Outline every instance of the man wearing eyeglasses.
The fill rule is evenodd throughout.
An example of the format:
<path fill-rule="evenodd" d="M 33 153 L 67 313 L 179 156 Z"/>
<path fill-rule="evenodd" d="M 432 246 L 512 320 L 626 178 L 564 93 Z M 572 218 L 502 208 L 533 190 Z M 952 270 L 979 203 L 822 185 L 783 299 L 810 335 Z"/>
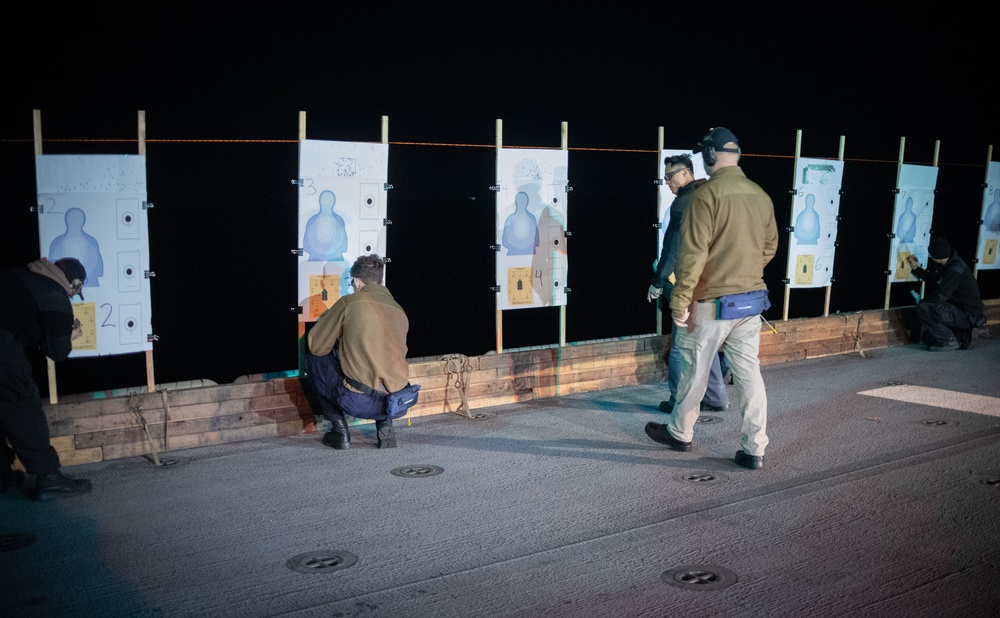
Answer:
<path fill-rule="evenodd" d="M 75 319 L 70 298 L 80 295 L 88 274 L 78 259 L 66 257 L 52 262 L 44 258 L 32 262 L 25 268 L 13 268 L 0 273 L 0 493 L 19 484 L 30 499 L 38 500 L 79 495 L 91 490 L 91 480 L 67 478 L 60 470 L 61 464 L 58 453 L 51 445 L 48 423 L 27 351 L 40 351 L 55 363 L 64 360 L 72 350 L 72 341 L 83 335 L 79 321 Z M 34 484 L 23 483 L 24 474 L 11 468 L 15 458 L 34 479 Z"/>
<path fill-rule="evenodd" d="M 675 155 L 666 158 L 664 180 L 675 197 L 671 204 L 669 222 L 664 234 L 662 249 L 646 299 L 651 302 L 662 297 L 662 304 L 668 308 L 673 285 L 670 279 L 678 263 L 681 223 L 696 188 L 706 183 L 705 179 L 695 179 L 691 157 L 687 155 Z M 712 365 L 708 386 L 700 405 L 700 411 L 722 412 L 729 408 L 729 399 L 723 374 L 723 356 L 718 353 Z M 669 400 L 659 403 L 659 410 L 670 415 L 675 407 L 677 389 L 681 373 L 682 359 L 678 346 L 674 345 L 677 338 L 677 327 L 672 321 L 671 346 L 668 358 L 668 386 L 670 394 Z"/>

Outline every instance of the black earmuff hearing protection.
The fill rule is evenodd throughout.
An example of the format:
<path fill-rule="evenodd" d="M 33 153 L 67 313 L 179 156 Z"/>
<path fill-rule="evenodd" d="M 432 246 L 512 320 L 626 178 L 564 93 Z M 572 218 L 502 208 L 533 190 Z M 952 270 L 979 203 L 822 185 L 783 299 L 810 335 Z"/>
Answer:
<path fill-rule="evenodd" d="M 714 166 L 717 160 L 717 155 L 714 146 L 714 134 L 716 129 L 712 128 L 709 133 L 709 134 L 704 137 L 701 144 L 703 160 L 705 166 L 710 167 Z"/>
<path fill-rule="evenodd" d="M 717 161 L 717 151 L 741 154 L 740 148 L 714 148 L 714 142 L 715 134 L 718 128 L 712 128 L 709 133 L 701 141 L 700 146 L 704 163 L 706 167 L 711 167 L 715 165 Z"/>

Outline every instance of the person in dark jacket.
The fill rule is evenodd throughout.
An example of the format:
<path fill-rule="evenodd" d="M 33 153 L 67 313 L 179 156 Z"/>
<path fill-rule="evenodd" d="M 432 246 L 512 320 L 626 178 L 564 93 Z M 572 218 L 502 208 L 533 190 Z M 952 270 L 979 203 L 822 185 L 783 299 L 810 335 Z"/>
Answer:
<path fill-rule="evenodd" d="M 51 444 L 48 423 L 26 349 L 39 348 L 49 358 L 56 362 L 64 360 L 72 350 L 72 341 L 82 335 L 79 321 L 75 320 L 70 299 L 73 295 L 82 295 L 82 288 L 87 278 L 85 269 L 76 258 L 64 258 L 51 262 L 44 258 L 29 263 L 26 268 L 15 268 L 0 272 L 0 494 L 24 479 L 11 468 L 16 457 L 27 472 L 35 477 L 33 486 L 26 485 L 26 494 L 35 500 L 77 495 L 91 490 L 90 480 L 73 479 L 62 474 L 59 456 Z"/>
<path fill-rule="evenodd" d="M 913 255 L 906 257 L 913 275 L 928 283 L 926 295 L 917 304 L 916 313 L 921 325 L 921 342 L 925 344 L 928 350 L 937 351 L 971 348 L 974 328 L 985 327 L 985 307 L 982 301 L 978 284 L 971 270 L 945 238 L 939 237 L 931 240 L 928 246 L 929 265 L 927 269 L 920 267 L 918 258 Z"/>
<path fill-rule="evenodd" d="M 705 183 L 705 179 L 695 179 L 690 155 L 675 155 L 666 158 L 664 180 L 675 197 L 670 207 L 670 219 L 664 234 L 661 253 L 647 295 L 648 302 L 661 298 L 664 305 L 669 305 L 673 284 L 670 280 L 678 263 L 681 222 L 696 188 Z M 701 411 L 720 412 L 729 409 L 729 400 L 724 375 L 726 362 L 721 351 L 712 364 L 707 391 L 700 405 Z M 671 346 L 668 357 L 668 385 L 670 399 L 659 404 L 659 411 L 669 414 L 673 412 L 681 370 L 682 359 L 678 348 L 674 343 L 677 337 L 676 325 L 672 321 Z"/>

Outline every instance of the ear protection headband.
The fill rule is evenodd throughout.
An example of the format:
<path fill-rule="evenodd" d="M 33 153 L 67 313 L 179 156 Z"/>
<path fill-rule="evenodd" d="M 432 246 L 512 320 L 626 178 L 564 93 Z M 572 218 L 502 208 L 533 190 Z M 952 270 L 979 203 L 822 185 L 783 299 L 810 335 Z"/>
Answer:
<path fill-rule="evenodd" d="M 717 152 L 728 152 L 741 154 L 740 148 L 720 148 L 716 149 L 714 146 L 714 138 L 717 128 L 712 128 L 709 133 L 702 140 L 700 145 L 705 166 L 708 167 L 714 166 L 717 161 Z"/>

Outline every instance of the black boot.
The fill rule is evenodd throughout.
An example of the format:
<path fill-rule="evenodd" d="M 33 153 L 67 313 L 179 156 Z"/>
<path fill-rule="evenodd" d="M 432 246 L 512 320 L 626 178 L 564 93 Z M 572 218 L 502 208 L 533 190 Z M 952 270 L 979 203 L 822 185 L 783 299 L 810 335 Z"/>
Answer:
<path fill-rule="evenodd" d="M 92 487 L 91 481 L 86 479 L 75 479 L 65 476 L 58 470 L 54 472 L 36 476 L 34 491 L 30 497 L 35 500 L 46 500 L 54 498 L 75 496 L 89 492 Z"/>
<path fill-rule="evenodd" d="M 386 420 L 375 420 L 377 435 L 377 448 L 395 448 L 397 445 L 391 417 Z"/>
<path fill-rule="evenodd" d="M 327 417 L 331 424 L 331 430 L 325 434 L 322 440 L 323 444 L 338 450 L 348 449 L 350 446 L 350 435 L 348 426 L 345 418 L 342 413 L 338 414 L 329 414 L 328 412 Z"/>

